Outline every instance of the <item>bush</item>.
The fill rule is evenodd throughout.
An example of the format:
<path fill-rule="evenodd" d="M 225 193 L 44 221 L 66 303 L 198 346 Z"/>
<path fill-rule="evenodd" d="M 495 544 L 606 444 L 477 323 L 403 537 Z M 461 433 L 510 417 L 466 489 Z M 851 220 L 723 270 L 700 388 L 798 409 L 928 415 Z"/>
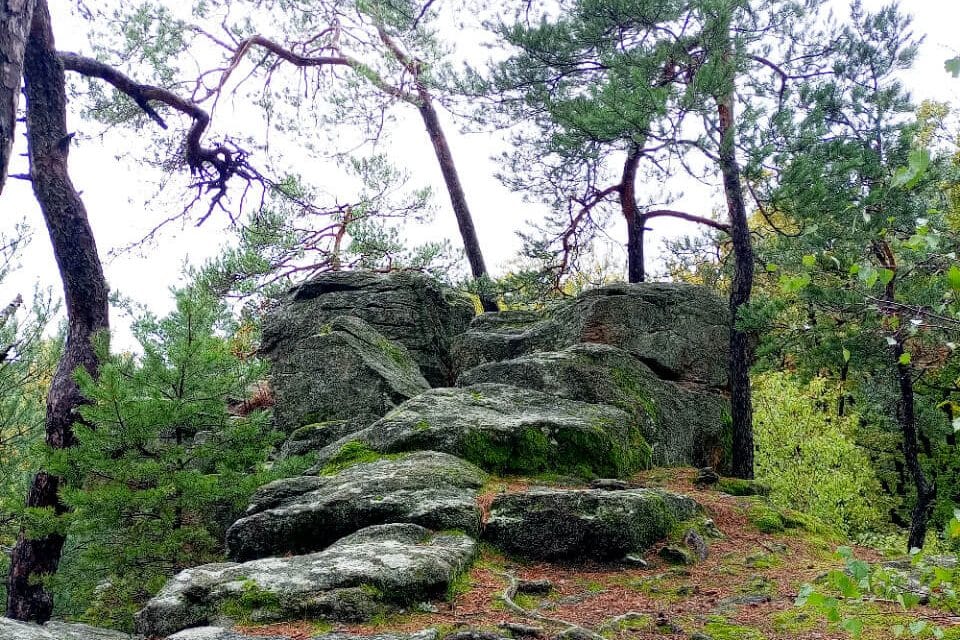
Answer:
<path fill-rule="evenodd" d="M 776 504 L 808 514 L 848 534 L 857 534 L 882 528 L 890 505 L 890 498 L 885 498 L 868 456 L 856 443 L 859 418 L 851 413 L 839 418 L 837 411 L 840 390 L 820 377 L 804 383 L 790 373 L 770 372 L 755 376 L 753 383 L 755 416 L 756 478 L 771 488 L 770 499 Z"/>

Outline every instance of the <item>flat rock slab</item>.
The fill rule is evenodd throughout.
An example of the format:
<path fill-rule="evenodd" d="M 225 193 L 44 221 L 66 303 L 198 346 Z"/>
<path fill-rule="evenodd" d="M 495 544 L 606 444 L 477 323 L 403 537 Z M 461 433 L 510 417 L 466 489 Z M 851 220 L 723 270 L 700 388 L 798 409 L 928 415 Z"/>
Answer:
<path fill-rule="evenodd" d="M 332 458 L 352 441 L 362 443 L 374 450 L 385 453 L 422 450 L 442 451 L 465 459 L 490 472 L 531 474 L 553 472 L 585 476 L 622 477 L 649 466 L 650 450 L 634 417 L 615 407 L 563 399 L 552 395 L 507 385 L 490 383 L 461 388 L 432 389 L 405 403 L 371 426 L 321 450 L 319 457 L 321 463 Z"/>
<path fill-rule="evenodd" d="M 348 420 L 357 424 L 357 428 L 368 425 L 399 404 L 430 387 L 408 350 L 400 343 L 391 341 L 361 319 L 351 316 L 337 316 L 315 329 L 313 333 L 290 338 L 273 352 L 270 379 L 275 398 L 275 421 L 279 429 L 288 433 L 310 424 L 333 421 Z"/>
<path fill-rule="evenodd" d="M 460 533 L 435 533 L 413 524 L 393 524 L 366 528 L 339 541 L 322 552 L 300 556 L 261 559 L 245 563 L 223 563 L 206 565 L 186 570 L 174 577 L 136 616 L 137 632 L 149 636 L 166 636 L 187 628 L 207 625 L 241 617 L 259 623 L 308 618 L 318 618 L 339 621 L 361 621 L 397 608 L 443 596 L 452 582 L 469 567 L 477 552 L 477 541 Z"/>
<path fill-rule="evenodd" d="M 0 640 L 132 640 L 132 636 L 116 631 L 97 628 L 81 624 L 70 624 L 58 622 L 50 622 L 43 626 L 30 624 L 5 618 L 0 618 Z"/>
<path fill-rule="evenodd" d="M 653 464 L 659 466 L 711 466 L 723 468 L 729 401 L 710 387 L 688 383 L 682 384 L 662 379 L 639 358 L 619 348 L 603 344 L 583 343 L 560 350 L 534 353 L 501 362 L 490 362 L 466 371 L 458 380 L 458 385 L 465 386 L 490 382 L 504 383 L 580 401 L 613 405 L 635 416 L 645 438 L 653 446 Z"/>
<path fill-rule="evenodd" d="M 343 537 L 368 526 L 392 523 L 411 523 L 435 530 L 459 530 L 476 537 L 479 532 L 481 513 L 475 498 L 487 475 L 473 465 L 448 454 L 433 452 L 417 452 L 351 466 L 330 477 L 309 476 L 276 481 L 261 488 L 254 496 L 245 516 L 236 522 L 227 532 L 228 555 L 235 560 L 243 561 L 257 558 L 319 551 Z"/>
<path fill-rule="evenodd" d="M 632 553 L 642 552 L 666 538 L 680 522 L 695 517 L 700 511 L 698 504 L 688 496 L 651 489 L 635 489 L 619 491 L 591 490 L 558 490 L 545 488 L 497 496 L 493 502 L 483 538 L 503 551 L 523 557 L 548 560 L 575 560 L 579 559 L 618 560 Z"/>

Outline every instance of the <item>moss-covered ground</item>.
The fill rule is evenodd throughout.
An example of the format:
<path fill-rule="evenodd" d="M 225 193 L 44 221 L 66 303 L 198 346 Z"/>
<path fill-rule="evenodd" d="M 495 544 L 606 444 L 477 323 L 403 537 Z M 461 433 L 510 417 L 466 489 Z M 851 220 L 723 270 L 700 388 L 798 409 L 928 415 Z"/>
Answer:
<path fill-rule="evenodd" d="M 761 498 L 729 495 L 718 491 L 696 489 L 693 484 L 694 471 L 656 469 L 633 477 L 636 486 L 657 486 L 687 493 L 699 501 L 725 537 L 710 541 L 709 559 L 693 566 L 673 567 L 659 559 L 656 547 L 643 556 L 649 566 L 585 564 L 562 565 L 519 561 L 485 545 L 478 563 L 451 588 L 446 602 L 432 603 L 430 610 L 405 612 L 364 625 L 327 625 L 322 628 L 361 634 L 439 629 L 443 633 L 466 629 L 496 630 L 503 636 L 511 635 L 498 626 L 509 622 L 540 627 L 549 633 L 564 629 L 558 624 L 529 619 L 512 611 L 500 599 L 512 576 L 521 580 L 549 580 L 553 587 L 547 594 L 517 596 L 514 602 L 547 617 L 575 623 L 609 640 L 687 640 L 699 632 L 714 640 L 840 640 L 853 637 L 814 612 L 793 606 L 800 586 L 844 565 L 833 551 L 845 542 L 815 523 L 771 509 Z M 889 628 L 912 620 L 894 603 L 872 603 L 859 606 L 865 624 L 862 640 L 885 640 L 893 637 Z M 489 503 L 495 493 L 522 490 L 535 483 L 572 487 L 578 481 L 563 476 L 532 479 L 521 478 L 494 478 L 482 489 L 480 501 Z M 317 633 L 318 624 L 307 621 L 244 630 L 255 635 L 285 635 L 295 640 L 305 640 Z M 878 552 L 856 547 L 857 556 L 872 562 L 883 560 Z M 960 637 L 960 627 L 948 631 L 947 637 Z"/>

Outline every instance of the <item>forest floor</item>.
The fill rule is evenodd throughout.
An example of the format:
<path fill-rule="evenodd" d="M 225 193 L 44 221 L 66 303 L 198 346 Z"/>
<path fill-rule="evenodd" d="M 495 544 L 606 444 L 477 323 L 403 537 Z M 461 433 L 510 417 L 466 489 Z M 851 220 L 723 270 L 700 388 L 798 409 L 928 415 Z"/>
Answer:
<path fill-rule="evenodd" d="M 657 470 L 635 477 L 635 485 L 664 488 L 688 494 L 702 504 L 724 537 L 709 541 L 709 558 L 692 566 L 671 566 L 659 558 L 656 547 L 645 555 L 648 567 L 592 564 L 553 564 L 518 561 L 485 546 L 477 563 L 446 602 L 436 603 L 436 611 L 400 614 L 376 620 L 369 624 L 331 626 L 307 621 L 242 629 L 249 635 L 282 635 L 299 640 L 327 631 L 365 634 L 409 632 L 435 627 L 443 631 L 487 630 L 510 636 L 501 625 L 509 623 L 542 629 L 544 639 L 567 627 L 543 618 L 574 624 L 610 640 L 687 640 L 698 631 L 715 640 L 837 640 L 853 637 L 814 611 L 794 606 L 800 587 L 844 566 L 835 550 L 846 542 L 835 536 L 797 528 L 778 533 L 762 533 L 748 514 L 757 500 L 696 488 L 693 483 L 694 470 Z M 856 615 L 864 622 L 862 640 L 886 640 L 894 637 L 890 627 L 916 621 L 916 611 L 904 611 L 896 603 L 857 603 Z M 540 618 L 525 616 L 507 607 L 502 597 L 512 577 L 519 580 L 549 580 L 553 588 L 543 596 L 517 595 L 513 601 Z M 873 549 L 854 547 L 855 557 L 872 563 L 887 559 Z M 504 480 L 498 490 L 516 491 L 531 484 L 523 479 Z M 948 630 L 946 638 L 960 638 L 960 626 Z"/>

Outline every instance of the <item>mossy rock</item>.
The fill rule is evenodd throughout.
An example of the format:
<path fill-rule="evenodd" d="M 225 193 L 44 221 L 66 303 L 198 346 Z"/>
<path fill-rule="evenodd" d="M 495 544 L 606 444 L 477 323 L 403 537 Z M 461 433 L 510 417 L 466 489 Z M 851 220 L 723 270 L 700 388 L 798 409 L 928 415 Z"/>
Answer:
<path fill-rule="evenodd" d="M 641 360 L 623 350 L 609 345 L 588 343 L 575 345 L 559 351 L 539 352 L 508 360 L 480 365 L 462 374 L 457 385 L 466 386 L 484 383 L 503 383 L 547 393 L 563 398 L 591 403 L 613 405 L 631 414 L 653 449 L 653 464 L 660 466 L 691 466 L 719 465 L 723 463 L 726 425 L 722 417 L 728 412 L 728 401 L 719 393 L 703 386 L 678 384 L 661 378 Z"/>
<path fill-rule="evenodd" d="M 477 543 L 467 535 L 455 533 L 435 533 L 414 524 L 392 524 L 365 528 L 339 541 L 320 553 L 280 558 L 269 558 L 243 563 L 218 563 L 189 569 L 175 576 L 136 616 L 137 632 L 143 635 L 164 637 L 186 628 L 220 622 L 238 614 L 252 620 L 276 622 L 317 618 L 335 621 L 360 621 L 421 602 L 444 597 L 451 584 L 469 567 L 477 553 Z"/>
<path fill-rule="evenodd" d="M 330 463 L 339 471 L 329 476 L 310 476 L 279 480 L 260 489 L 253 497 L 245 515 L 228 529 L 226 537 L 228 554 L 231 558 L 242 561 L 274 555 L 299 554 L 319 551 L 343 537 L 365 527 L 389 523 L 414 523 L 433 530 L 457 530 L 476 536 L 480 529 L 481 513 L 476 500 L 480 488 L 486 480 L 486 474 L 472 464 L 447 454 L 432 452 L 418 452 L 385 456 L 365 448 L 357 443 L 348 443 L 338 458 Z"/>
<path fill-rule="evenodd" d="M 651 450 L 635 420 L 617 407 L 561 399 L 552 395 L 501 384 L 483 384 L 462 388 L 433 389 L 407 402 L 368 428 L 330 445 L 319 453 L 320 467 L 332 461 L 349 442 L 358 442 L 376 452 L 387 453 L 422 450 L 442 451 L 463 458 L 492 473 L 535 475 L 546 473 L 568 474 L 583 477 L 625 477 L 650 465 Z"/>
<path fill-rule="evenodd" d="M 275 397 L 275 422 L 282 432 L 294 432 L 304 426 L 319 423 L 335 423 L 338 428 L 349 428 L 342 421 L 350 422 L 353 431 L 368 425 L 404 401 L 428 389 L 429 385 L 412 356 L 402 344 L 392 342 L 361 319 L 351 316 L 337 316 L 330 319 L 320 332 L 291 339 L 271 353 L 273 362 L 270 377 Z M 315 427 L 312 432 L 299 432 L 300 437 L 321 435 Z"/>
<path fill-rule="evenodd" d="M 742 497 L 749 496 L 770 496 L 770 487 L 756 480 L 724 477 L 715 485 L 716 490 L 730 495 Z"/>
<path fill-rule="evenodd" d="M 482 538 L 505 552 L 522 557 L 552 560 L 587 558 L 606 560 L 620 560 L 629 554 L 642 552 L 668 537 L 681 521 L 691 519 L 701 508 L 689 497 L 660 490 L 636 489 L 617 491 L 589 490 L 566 490 L 541 488 L 518 493 L 503 494 L 495 498 Z"/>

